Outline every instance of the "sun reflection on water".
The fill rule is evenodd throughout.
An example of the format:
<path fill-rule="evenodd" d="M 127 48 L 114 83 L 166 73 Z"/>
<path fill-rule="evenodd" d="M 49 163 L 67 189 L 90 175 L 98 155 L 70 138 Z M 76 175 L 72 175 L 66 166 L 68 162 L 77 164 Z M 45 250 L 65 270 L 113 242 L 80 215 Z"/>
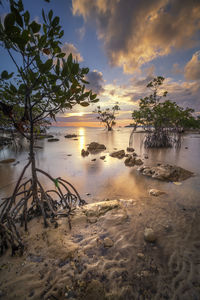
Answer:
<path fill-rule="evenodd" d="M 82 151 L 80 150 L 84 149 L 85 145 L 85 128 L 81 128 L 83 127 L 79 128 L 78 132 L 79 136 L 79 150 Z"/>

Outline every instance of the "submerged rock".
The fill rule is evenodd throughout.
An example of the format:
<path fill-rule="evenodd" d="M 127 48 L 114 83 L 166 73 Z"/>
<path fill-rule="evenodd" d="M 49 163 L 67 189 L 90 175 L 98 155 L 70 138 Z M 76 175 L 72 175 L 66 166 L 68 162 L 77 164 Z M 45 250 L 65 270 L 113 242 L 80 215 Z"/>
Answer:
<path fill-rule="evenodd" d="M 47 142 L 56 142 L 60 140 L 56 138 L 52 138 L 47 140 L 49 141 Z"/>
<path fill-rule="evenodd" d="M 103 160 L 107 157 L 105 156 L 100 156 L 100 159 Z"/>
<path fill-rule="evenodd" d="M 143 163 L 144 162 L 140 159 L 135 159 L 135 165 L 142 165 Z"/>
<path fill-rule="evenodd" d="M 75 134 L 69 134 L 65 135 L 65 138 L 76 138 L 78 136 Z"/>
<path fill-rule="evenodd" d="M 135 157 L 134 157 L 131 155 L 129 155 L 125 160 L 124 162 L 126 166 L 132 167 L 135 166 Z"/>
<path fill-rule="evenodd" d="M 134 152 L 134 148 L 130 147 L 127 147 L 127 152 Z"/>
<path fill-rule="evenodd" d="M 16 159 L 12 158 L 9 159 L 1 160 L 0 163 L 7 164 L 7 163 L 11 163 L 15 162 Z"/>
<path fill-rule="evenodd" d="M 152 243 L 156 241 L 157 238 L 156 237 L 155 233 L 152 228 L 145 228 L 144 235 L 144 237 L 145 241 L 150 242 Z"/>
<path fill-rule="evenodd" d="M 92 142 L 88 145 L 87 149 L 89 152 L 93 154 L 98 153 L 106 149 L 106 148 L 104 144 L 100 144 L 96 142 Z"/>
<path fill-rule="evenodd" d="M 120 150 L 118 151 L 113 152 L 109 155 L 112 157 L 116 158 L 121 159 L 125 157 L 125 151 L 124 150 Z"/>
<path fill-rule="evenodd" d="M 194 175 L 193 173 L 187 170 L 177 166 L 173 166 L 168 164 L 160 164 L 154 167 L 146 166 L 144 166 L 139 168 L 138 171 L 142 173 L 143 175 L 150 176 L 150 177 L 165 181 L 173 181 L 177 182 L 180 181 L 185 180 Z"/>
<path fill-rule="evenodd" d="M 82 149 L 81 151 L 81 155 L 84 157 L 89 155 L 89 151 L 87 150 Z"/>
<path fill-rule="evenodd" d="M 155 197 L 159 196 L 163 194 L 167 194 L 166 193 L 157 189 L 151 189 L 150 188 L 149 193 L 151 196 L 155 196 Z"/>

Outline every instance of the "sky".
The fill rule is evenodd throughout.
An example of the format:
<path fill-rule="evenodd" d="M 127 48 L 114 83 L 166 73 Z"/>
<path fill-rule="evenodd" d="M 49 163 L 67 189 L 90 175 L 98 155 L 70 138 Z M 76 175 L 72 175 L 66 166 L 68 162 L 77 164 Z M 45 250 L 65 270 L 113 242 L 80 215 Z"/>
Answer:
<path fill-rule="evenodd" d="M 24 0 L 24 5 L 30 12 L 33 19 L 42 22 L 41 12 L 42 8 L 47 12 L 52 8 L 54 15 L 60 16 L 60 21 L 65 33 L 62 39 L 63 46 L 62 50 L 67 54 L 72 53 L 74 58 L 78 60 L 81 67 L 89 67 L 90 71 L 86 79 L 90 82 L 89 88 L 98 94 L 99 104 L 102 108 L 113 107 L 117 101 L 121 109 L 116 120 L 118 125 L 123 126 L 131 123 L 131 114 L 133 110 L 138 108 L 139 99 L 151 93 L 146 86 L 154 77 L 159 76 L 165 77 L 163 89 L 168 91 L 168 99 L 175 101 L 184 108 L 189 107 L 194 108 L 196 113 L 200 113 L 200 0 L 66 0 L 51 0 L 49 4 L 43 0 Z M 93 112 L 98 104 L 85 107 L 75 106 L 73 110 L 57 116 L 57 126 L 100 126 Z M 13 65 L 4 51 L 0 48 L 1 63 L 0 67 L 1 71 L 5 69 L 12 71 Z M 0 11 L 2 19 L 8 11 L 8 1 L 4 0 Z"/>

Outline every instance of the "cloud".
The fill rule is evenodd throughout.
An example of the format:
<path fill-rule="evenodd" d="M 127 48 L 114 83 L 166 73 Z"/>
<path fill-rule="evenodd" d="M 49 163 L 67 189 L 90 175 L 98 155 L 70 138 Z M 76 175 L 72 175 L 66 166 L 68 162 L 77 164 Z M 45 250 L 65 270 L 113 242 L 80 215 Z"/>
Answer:
<path fill-rule="evenodd" d="M 66 57 L 71 53 L 72 53 L 73 59 L 78 60 L 76 61 L 81 62 L 83 61 L 83 57 L 81 55 L 78 51 L 76 47 L 73 44 L 69 43 L 65 43 L 62 47 L 62 52 L 66 53 Z"/>
<path fill-rule="evenodd" d="M 86 79 L 90 84 L 87 87 L 93 91 L 94 93 L 99 94 L 103 92 L 104 90 L 103 86 L 104 84 L 103 74 L 100 72 L 96 70 L 92 71 L 91 71 L 87 74 Z"/>
<path fill-rule="evenodd" d="M 184 47 L 192 47 L 198 43 L 196 36 L 200 28 L 200 1 L 194 0 L 153 0 L 149 1 L 143 0 L 138 1 L 128 0 L 124 1 L 120 0 L 113 1 L 103 0 L 93 1 L 95 0 L 72 0 L 73 15 L 82 15 L 86 22 L 92 22 L 96 25 L 98 37 L 103 40 L 104 46 L 111 65 L 116 66 L 122 66 L 125 72 L 132 73 L 145 63 L 150 61 L 160 56 L 164 56 L 177 49 Z"/>
<path fill-rule="evenodd" d="M 186 65 L 184 69 L 184 75 L 186 79 L 191 80 L 200 80 L 200 51 L 196 51 L 198 52 L 194 53 L 191 59 Z"/>
<path fill-rule="evenodd" d="M 178 74 L 183 74 L 184 71 L 183 68 L 180 67 L 178 63 L 174 63 L 172 69 L 172 73 L 177 75 Z"/>
<path fill-rule="evenodd" d="M 82 27 L 78 29 L 77 28 L 77 33 L 81 41 L 84 37 L 85 35 L 85 33 L 86 31 L 84 26 Z"/>

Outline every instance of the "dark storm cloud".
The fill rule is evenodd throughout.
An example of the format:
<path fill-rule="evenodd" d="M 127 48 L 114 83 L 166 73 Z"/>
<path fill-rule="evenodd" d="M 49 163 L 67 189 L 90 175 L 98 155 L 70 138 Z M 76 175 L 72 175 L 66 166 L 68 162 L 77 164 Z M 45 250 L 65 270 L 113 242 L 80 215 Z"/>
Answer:
<path fill-rule="evenodd" d="M 86 86 L 88 87 L 86 88 L 92 89 L 93 92 L 97 94 L 99 94 L 103 92 L 104 90 L 103 86 L 104 84 L 103 75 L 102 73 L 97 71 L 98 70 L 93 70 L 95 71 L 91 71 L 87 74 L 86 79 L 90 84 Z"/>

